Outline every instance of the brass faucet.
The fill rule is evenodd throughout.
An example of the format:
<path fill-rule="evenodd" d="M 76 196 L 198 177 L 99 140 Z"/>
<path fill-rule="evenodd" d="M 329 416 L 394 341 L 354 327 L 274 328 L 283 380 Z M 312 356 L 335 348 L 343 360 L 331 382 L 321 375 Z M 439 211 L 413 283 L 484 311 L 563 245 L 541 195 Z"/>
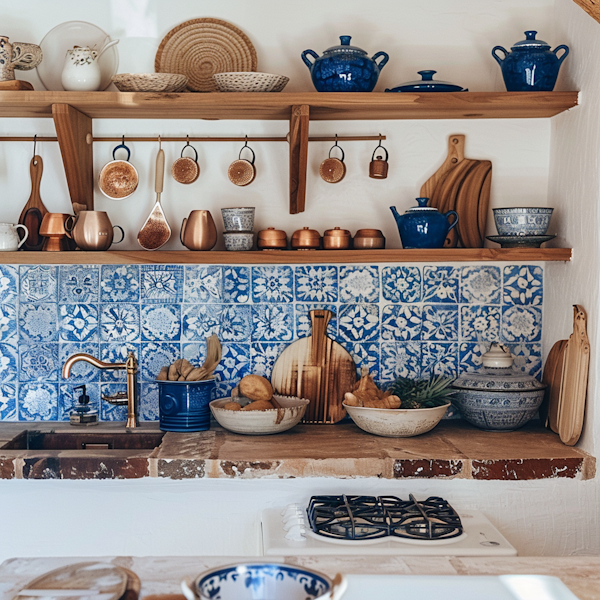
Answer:
<path fill-rule="evenodd" d="M 93 356 L 88 354 L 82 353 L 75 354 L 68 358 L 63 367 L 63 378 L 69 378 L 71 370 L 74 364 L 80 361 L 86 362 L 101 370 L 126 370 L 127 374 L 127 393 L 120 392 L 112 396 L 107 396 L 103 395 L 102 399 L 113 405 L 127 405 L 128 409 L 126 428 L 133 428 L 138 427 L 137 412 L 137 362 L 133 352 L 129 352 L 127 359 L 125 363 L 109 363 L 101 361 Z"/>

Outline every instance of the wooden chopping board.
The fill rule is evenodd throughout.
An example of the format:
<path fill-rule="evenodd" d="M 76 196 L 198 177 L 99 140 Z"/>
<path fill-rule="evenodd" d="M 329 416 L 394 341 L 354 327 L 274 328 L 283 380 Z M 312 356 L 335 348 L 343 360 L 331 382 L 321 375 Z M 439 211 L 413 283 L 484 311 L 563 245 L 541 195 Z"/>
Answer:
<path fill-rule="evenodd" d="M 312 335 L 294 342 L 284 350 L 275 363 L 271 378 L 271 382 L 275 391 L 280 394 L 305 398 L 310 400 L 303 422 L 320 423 L 334 423 L 340 421 L 347 414 L 342 405 L 345 392 L 352 390 L 356 380 L 356 366 L 350 354 L 339 344 L 326 335 L 327 326 L 332 314 L 330 310 L 315 310 L 310 312 L 312 327 Z"/>
<path fill-rule="evenodd" d="M 422 186 L 420 192 L 421 197 L 433 198 L 433 194 L 440 180 L 452 169 L 460 162 L 464 160 L 465 135 L 461 134 L 456 134 L 449 137 L 448 146 L 448 154 L 442 165 Z"/>
<path fill-rule="evenodd" d="M 587 389 L 590 354 L 590 345 L 587 333 L 587 314 L 581 305 L 574 305 L 574 319 L 573 332 L 567 342 L 565 349 L 558 415 L 558 431 L 561 441 L 565 444 L 571 446 L 577 442 L 582 432 Z"/>
<path fill-rule="evenodd" d="M 43 218 L 48 212 L 41 199 L 40 194 L 40 184 L 43 171 L 43 162 L 40 156 L 36 155 L 32 159 L 30 165 L 30 172 L 32 188 L 28 201 L 22 211 L 18 222 L 26 226 L 29 233 L 28 237 L 22 247 L 23 250 L 36 251 L 42 250 L 45 238 L 39 235 L 40 226 Z"/>
<path fill-rule="evenodd" d="M 553 431 L 558 433 L 558 415 L 565 348 L 568 340 L 559 340 L 554 344 L 547 357 L 542 378 L 542 382 L 548 386 L 545 393 L 544 401 L 540 408 L 540 418 L 543 423 Z"/>

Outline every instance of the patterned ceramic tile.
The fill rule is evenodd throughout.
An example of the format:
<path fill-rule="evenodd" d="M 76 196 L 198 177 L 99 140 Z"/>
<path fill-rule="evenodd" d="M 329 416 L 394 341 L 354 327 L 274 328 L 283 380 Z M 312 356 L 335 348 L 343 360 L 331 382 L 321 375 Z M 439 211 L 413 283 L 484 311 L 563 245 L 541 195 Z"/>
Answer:
<path fill-rule="evenodd" d="M 477 266 L 475 267 L 463 267 L 461 275 L 461 302 L 465 303 L 480 304 L 499 304 L 501 296 L 501 285 L 500 268 L 493 266 Z"/>
<path fill-rule="evenodd" d="M 217 306 L 213 305 L 183 305 L 182 318 L 182 328 L 183 340 L 191 341 L 196 340 L 204 340 L 211 335 L 217 333 L 219 325 L 219 316 L 220 312 Z"/>
<path fill-rule="evenodd" d="M 63 265 L 59 267 L 59 300 L 68 303 L 95 303 L 99 301 L 99 266 Z"/>
<path fill-rule="evenodd" d="M 253 324 L 251 337 L 252 341 L 270 342 L 273 341 L 291 341 L 293 337 L 293 305 L 269 304 L 259 304 L 252 307 L 252 320 Z"/>
<path fill-rule="evenodd" d="M 422 309 L 420 305 L 408 304 L 402 305 L 388 305 L 384 307 L 381 319 L 381 339 L 389 341 L 410 340 L 419 340 L 421 336 L 422 320 Z"/>
<path fill-rule="evenodd" d="M 47 381 L 57 381 L 59 372 L 63 365 L 59 361 L 59 351 L 58 344 L 54 343 L 44 344 L 35 343 L 33 344 L 20 344 L 19 351 L 20 364 L 19 377 L 20 381 L 25 382 L 38 381 L 42 382 Z"/>
<path fill-rule="evenodd" d="M 163 366 L 169 366 L 176 360 L 180 358 L 180 345 L 172 343 L 158 343 L 150 342 L 141 345 L 141 377 L 143 381 L 155 381 L 158 374 Z"/>
<path fill-rule="evenodd" d="M 17 332 L 17 314 L 16 307 L 12 305 L 0 303 L 0 342 L 16 342 Z"/>
<path fill-rule="evenodd" d="M 470 306 L 460 306 L 461 318 L 461 336 L 462 340 L 477 341 L 498 341 L 500 337 L 501 308 L 498 306 L 492 306 L 470 305 Z"/>
<path fill-rule="evenodd" d="M 459 281 L 460 269 L 458 268 L 443 266 L 425 266 L 423 272 L 423 300 L 429 302 L 454 303 L 458 303 L 459 299 Z"/>
<path fill-rule="evenodd" d="M 164 305 L 154 304 L 142 306 L 141 311 L 141 325 L 142 339 L 146 341 L 178 341 L 180 338 L 181 320 L 181 306 L 166 304 Z"/>
<path fill-rule="evenodd" d="M 129 342 L 138 341 L 140 334 L 140 309 L 139 305 L 126 303 L 102 304 L 100 318 L 101 341 L 125 341 Z"/>
<path fill-rule="evenodd" d="M 59 381 L 65 382 L 67 381 L 74 384 L 91 383 L 99 381 L 101 371 L 88 363 L 81 361 L 76 362 L 71 370 L 70 376 L 67 380 L 62 377 L 62 366 L 69 357 L 75 354 L 82 353 L 89 354 L 102 360 L 102 357 L 99 351 L 99 344 L 94 342 L 87 342 L 83 343 L 60 343 L 58 350 L 58 358 L 59 362 L 58 375 Z"/>
<path fill-rule="evenodd" d="M 127 417 L 127 406 L 123 405 L 113 405 L 102 399 L 103 396 L 112 396 L 125 391 L 125 384 L 106 383 L 100 385 L 100 393 L 101 397 L 100 402 L 100 420 L 105 421 L 126 421 Z M 138 385 L 138 391 L 140 388 L 139 383 Z"/>
<path fill-rule="evenodd" d="M 380 293 L 379 276 L 379 268 L 375 266 L 349 266 L 347 267 L 341 267 L 339 273 L 339 290 L 340 300 L 343 302 L 363 303 L 364 302 L 378 302 Z"/>
<path fill-rule="evenodd" d="M 99 349 L 100 360 L 110 363 L 122 363 L 126 362 L 129 352 L 133 352 L 139 364 L 141 358 L 140 349 L 140 343 L 122 342 L 114 342 L 110 343 L 101 343 Z M 114 370 L 100 370 L 100 381 L 109 383 L 111 382 L 126 381 L 126 371 L 122 369 Z"/>
<path fill-rule="evenodd" d="M 35 266 L 21 266 L 19 271 L 20 297 L 20 302 L 57 302 L 58 274 L 58 267 L 37 265 Z"/>
<path fill-rule="evenodd" d="M 456 377 L 458 373 L 458 343 L 452 343 L 444 342 L 442 343 L 423 343 L 422 348 L 421 366 L 422 370 L 421 372 L 423 376 L 430 376 L 433 374 Z"/>
<path fill-rule="evenodd" d="M 514 265 L 504 266 L 504 287 L 503 302 L 507 305 L 528 305 L 541 306 L 543 302 L 543 272 L 542 268 L 534 266 Z"/>
<path fill-rule="evenodd" d="M 100 300 L 103 302 L 138 302 L 140 298 L 140 283 L 139 266 L 135 265 L 104 265 L 101 267 L 100 282 Z"/>
<path fill-rule="evenodd" d="M 251 372 L 265 377 L 270 378 L 272 373 L 273 367 L 278 357 L 288 345 L 284 343 L 252 343 L 250 348 L 251 366 Z"/>
<path fill-rule="evenodd" d="M 165 304 L 180 303 L 183 298 L 183 286 L 184 278 L 182 265 L 142 265 L 141 270 L 141 299 L 143 303 L 150 303 Z"/>
<path fill-rule="evenodd" d="M 385 342 L 381 344 L 381 382 L 391 382 L 400 377 L 419 378 L 421 370 L 421 343 L 417 342 Z"/>
<path fill-rule="evenodd" d="M 158 384 L 148 384 L 144 383 L 141 387 L 141 393 L 139 405 L 139 419 L 145 421 L 159 421 L 159 399 Z"/>
<path fill-rule="evenodd" d="M 222 301 L 223 293 L 222 294 L 223 280 L 222 267 L 218 266 L 185 265 L 185 280 L 183 301 L 187 303 L 213 303 Z"/>
<path fill-rule="evenodd" d="M 438 304 L 436 305 L 426 305 L 423 307 L 422 328 L 422 340 L 434 340 L 445 341 L 458 340 L 458 305 Z"/>
<path fill-rule="evenodd" d="M 222 359 L 214 374 L 221 380 L 239 380 L 246 375 L 250 373 L 250 344 L 228 343 L 222 345 L 223 354 Z"/>
<path fill-rule="evenodd" d="M 79 384 L 64 383 L 59 385 L 58 412 L 58 420 L 63 421 L 69 421 L 70 413 L 75 407 L 79 405 L 79 398 L 82 394 L 83 390 L 79 389 L 75 389 Z M 85 384 L 86 389 L 85 392 L 89 399 L 88 407 L 92 410 L 99 412 L 100 402 L 100 383 Z"/>
<path fill-rule="evenodd" d="M 98 338 L 98 310 L 96 305 L 90 304 L 59 304 L 59 336 L 60 340 L 74 342 L 96 341 Z"/>
<path fill-rule="evenodd" d="M 338 334 L 338 324 L 336 315 L 337 311 L 336 305 L 330 304 L 303 304 L 297 303 L 294 308 L 295 312 L 296 338 L 308 337 L 312 332 L 312 325 L 310 317 L 310 311 L 315 310 L 328 310 L 332 312 L 327 328 L 327 335 L 332 338 L 337 338 Z"/>
<path fill-rule="evenodd" d="M 291 266 L 266 266 L 264 267 L 252 267 L 252 297 L 254 302 L 285 303 L 294 301 L 293 276 L 293 271 Z"/>
<path fill-rule="evenodd" d="M 338 268 L 334 266 L 327 266 L 306 265 L 295 267 L 295 286 L 296 300 L 303 302 L 317 302 L 324 303 L 338 301 Z"/>
<path fill-rule="evenodd" d="M 483 342 L 464 342 L 459 345 L 459 368 L 460 372 L 472 372 L 482 368 L 482 357 L 490 348 L 491 343 Z"/>
<path fill-rule="evenodd" d="M 519 369 L 541 380 L 542 373 L 542 351 L 541 344 L 537 343 L 530 344 L 526 343 L 520 343 L 518 344 L 509 344 L 508 346 L 514 358 L 514 368 Z"/>
<path fill-rule="evenodd" d="M 19 385 L 19 420 L 30 421 L 52 421 L 57 420 L 58 412 L 58 397 L 57 384 L 41 383 L 25 383 Z"/>
<path fill-rule="evenodd" d="M 368 368 L 370 374 L 377 383 L 380 379 L 380 348 L 378 343 L 367 343 L 363 344 L 359 343 L 354 344 L 347 344 L 345 347 L 354 360 L 357 370 L 357 378 L 361 377 L 361 371 L 363 367 Z"/>
<path fill-rule="evenodd" d="M 21 303 L 19 307 L 19 327 L 21 340 L 35 342 L 46 342 L 58 340 L 58 329 L 57 304 L 25 304 Z"/>
<path fill-rule="evenodd" d="M 11 382 L 17 380 L 18 368 L 17 350 L 14 346 L 0 342 L 0 382 Z"/>
<path fill-rule="evenodd" d="M 251 293 L 250 274 L 250 269 L 247 267 L 241 267 L 223 266 L 223 302 L 245 303 L 249 302 Z"/>
<path fill-rule="evenodd" d="M 421 301 L 422 291 L 421 273 L 419 267 L 393 266 L 389 266 L 382 269 L 382 290 L 384 299 L 396 303 L 412 303 Z"/>
<path fill-rule="evenodd" d="M 206 356 L 206 343 L 183 343 L 182 346 L 182 352 L 181 356 L 187 360 L 195 367 L 200 366 L 204 363 Z"/>
<path fill-rule="evenodd" d="M 16 386 L 9 384 L 0 384 L 0 421 L 13 421 L 17 420 L 16 397 L 17 395 Z"/>
<path fill-rule="evenodd" d="M 18 277 L 17 270 L 14 266 L 0 264 L 0 305 L 13 304 L 16 302 L 18 295 L 17 291 L 18 287 Z"/>
<path fill-rule="evenodd" d="M 542 312 L 538 307 L 527 306 L 513 306 L 503 307 L 502 338 L 509 342 L 535 342 L 541 340 L 542 318 Z"/>
<path fill-rule="evenodd" d="M 339 335 L 342 340 L 353 342 L 365 342 L 375 340 L 379 335 L 380 328 L 379 319 L 379 306 L 371 304 L 349 304 L 347 305 L 341 305 L 339 315 Z"/>
<path fill-rule="evenodd" d="M 232 393 L 233 388 L 239 383 L 236 379 L 235 381 L 217 381 L 214 393 L 214 399 L 221 399 L 230 398 Z"/>
<path fill-rule="evenodd" d="M 218 335 L 221 341 L 250 342 L 252 327 L 252 315 L 251 306 L 245 306 L 239 305 L 221 305 L 219 308 L 219 317 Z"/>

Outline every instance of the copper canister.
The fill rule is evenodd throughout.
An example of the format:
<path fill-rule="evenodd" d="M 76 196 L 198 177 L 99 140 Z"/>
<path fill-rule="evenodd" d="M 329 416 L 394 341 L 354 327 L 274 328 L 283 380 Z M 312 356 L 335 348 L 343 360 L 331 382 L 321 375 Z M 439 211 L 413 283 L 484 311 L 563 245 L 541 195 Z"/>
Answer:
<path fill-rule="evenodd" d="M 380 230 L 374 229 L 361 229 L 356 232 L 353 243 L 354 249 L 381 249 L 385 248 L 385 238 Z"/>
<path fill-rule="evenodd" d="M 257 243 L 258 250 L 285 250 L 287 247 L 287 235 L 285 231 L 276 229 L 271 226 L 266 229 L 258 232 Z"/>
<path fill-rule="evenodd" d="M 321 238 L 319 232 L 308 227 L 303 227 L 305 228 L 295 231 L 292 236 L 291 243 L 292 249 L 305 250 L 312 250 L 320 248 Z"/>
<path fill-rule="evenodd" d="M 323 248 L 329 250 L 338 250 L 347 249 L 350 247 L 351 239 L 350 231 L 338 227 L 333 228 L 324 232 L 323 241 Z"/>

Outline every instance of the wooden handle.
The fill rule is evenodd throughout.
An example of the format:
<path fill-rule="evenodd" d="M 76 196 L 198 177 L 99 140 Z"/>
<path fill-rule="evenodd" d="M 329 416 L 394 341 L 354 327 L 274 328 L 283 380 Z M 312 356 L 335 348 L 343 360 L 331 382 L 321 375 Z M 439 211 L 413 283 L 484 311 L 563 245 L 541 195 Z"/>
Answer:
<path fill-rule="evenodd" d="M 155 191 L 157 194 L 161 194 L 163 190 L 164 179 L 165 157 L 164 152 L 161 148 L 157 154 L 156 165 L 155 187 Z"/>
<path fill-rule="evenodd" d="M 35 155 L 32 159 L 30 163 L 30 173 L 32 185 L 32 198 L 35 196 L 36 199 L 40 199 L 40 184 L 43 171 L 43 163 L 42 159 L 39 155 Z"/>
<path fill-rule="evenodd" d="M 326 332 L 328 323 L 332 315 L 331 311 L 327 310 L 314 310 L 310 312 L 312 328 L 312 353 L 315 363 L 322 366 L 325 358 L 326 340 L 327 339 Z"/>
<path fill-rule="evenodd" d="M 465 134 L 454 134 L 449 137 L 448 148 L 448 156 L 447 160 L 454 165 L 464 160 L 465 156 L 464 154 L 465 144 Z"/>

